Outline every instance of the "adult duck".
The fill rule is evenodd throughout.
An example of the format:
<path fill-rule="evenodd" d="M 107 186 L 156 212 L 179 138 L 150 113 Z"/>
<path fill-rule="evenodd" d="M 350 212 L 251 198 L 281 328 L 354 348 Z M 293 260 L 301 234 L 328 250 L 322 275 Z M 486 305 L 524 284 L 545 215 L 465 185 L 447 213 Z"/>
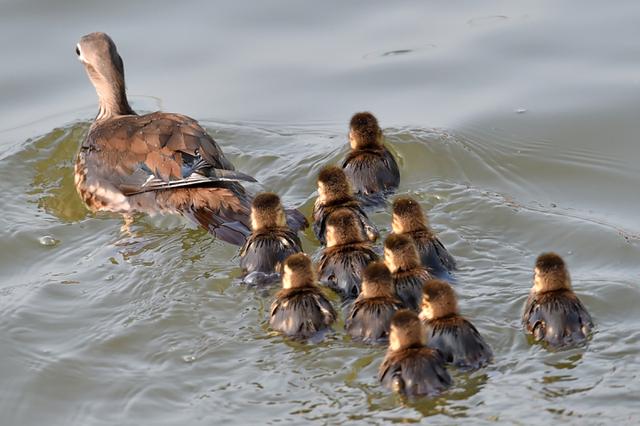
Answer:
<path fill-rule="evenodd" d="M 250 216 L 251 198 L 238 181 L 256 181 L 252 177 L 236 171 L 217 144 L 194 119 L 180 114 L 160 112 L 138 115 L 131 109 L 126 96 L 123 62 L 112 39 L 105 33 L 95 32 L 82 37 L 76 47 L 76 52 L 97 92 L 99 104 L 99 112 L 79 150 L 75 166 L 75 182 L 79 195 L 92 211 L 109 211 L 127 214 L 138 212 L 150 214 L 161 213 L 179 213 L 192 220 L 220 239 L 240 246 L 250 232 Z"/>

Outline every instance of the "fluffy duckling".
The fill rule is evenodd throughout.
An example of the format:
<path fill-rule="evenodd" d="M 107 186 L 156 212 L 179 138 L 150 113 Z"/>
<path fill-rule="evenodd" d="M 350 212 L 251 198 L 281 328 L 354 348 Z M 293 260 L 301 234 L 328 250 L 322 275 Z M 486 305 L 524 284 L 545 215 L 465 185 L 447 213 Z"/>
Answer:
<path fill-rule="evenodd" d="M 295 232 L 287 226 L 285 211 L 278 196 L 273 193 L 260 193 L 253 199 L 251 210 L 251 224 L 252 232 L 245 243 L 240 252 L 240 265 L 247 276 L 252 276 L 252 280 L 265 281 L 275 280 L 281 272 L 282 264 L 286 258 L 293 254 L 302 252 L 301 242 Z M 260 277 L 255 277 L 256 273 Z"/>
<path fill-rule="evenodd" d="M 361 274 L 363 270 L 369 263 L 378 259 L 378 255 L 373 250 L 370 243 L 364 238 L 359 220 L 352 211 L 345 209 L 334 212 L 327 220 L 327 230 L 326 234 L 327 246 L 322 252 L 318 265 L 320 281 L 326 283 L 345 299 L 352 299 L 357 297 L 360 292 Z"/>
<path fill-rule="evenodd" d="M 353 186 L 355 193 L 374 203 L 374 199 L 396 190 L 399 185 L 400 179 L 399 169 L 396 160 L 383 143 L 383 135 L 375 116 L 369 112 L 360 112 L 353 115 L 350 122 L 349 140 L 351 151 L 341 165 Z"/>
<path fill-rule="evenodd" d="M 543 253 L 537 258 L 534 271 L 533 287 L 526 302 L 523 317 L 523 321 L 526 332 L 533 335 L 535 340 L 546 342 L 551 348 L 558 348 L 570 345 L 579 344 L 587 340 L 593 327 L 593 323 L 591 317 L 572 289 L 570 276 L 563 259 L 555 253 Z"/>
<path fill-rule="evenodd" d="M 458 307 L 456 295 L 451 286 L 445 281 L 434 279 L 426 282 L 423 288 L 422 310 L 419 316 L 425 325 L 427 336 L 428 346 L 440 350 L 446 362 L 464 369 L 477 369 L 489 363 L 492 357 L 492 350 L 472 324 L 458 313 Z"/>
<path fill-rule="evenodd" d="M 384 262 L 391 272 L 395 291 L 405 308 L 419 312 L 423 291 L 423 286 L 426 281 L 432 278 L 427 268 L 421 264 L 415 244 L 411 238 L 403 234 L 391 234 L 386 240 L 384 244 Z"/>
<path fill-rule="evenodd" d="M 192 220 L 219 238 L 241 246 L 249 232 L 250 199 L 239 181 L 256 181 L 252 177 L 236 171 L 217 144 L 195 120 L 180 114 L 157 112 L 138 116 L 129 105 L 126 94 L 123 62 L 112 39 L 104 33 L 96 32 L 82 37 L 76 47 L 76 52 L 97 92 L 99 103 L 99 112 L 79 150 L 76 160 L 74 178 L 78 193 L 90 209 L 128 214 L 138 212 L 150 214 L 161 213 L 179 213 Z"/>
<path fill-rule="evenodd" d="M 417 314 L 408 310 L 400 310 L 392 317 L 390 331 L 389 348 L 379 370 L 379 380 L 385 386 L 397 392 L 408 396 L 431 395 L 442 392 L 452 384 L 452 380 L 446 369 L 445 362 L 440 352 L 436 349 L 426 347 L 426 333 L 424 327 Z"/>
<path fill-rule="evenodd" d="M 322 245 L 326 244 L 326 227 L 327 219 L 334 213 L 339 210 L 347 209 L 352 211 L 357 217 L 363 230 L 367 237 L 371 242 L 375 242 L 379 236 L 379 232 L 375 225 L 370 221 L 365 211 L 362 209 L 361 204 L 354 196 L 348 180 L 344 172 L 340 167 L 332 166 L 322 168 L 317 178 L 318 196 L 315 202 L 313 212 L 313 229 L 316 236 Z"/>
<path fill-rule="evenodd" d="M 456 262 L 439 239 L 428 225 L 428 220 L 419 203 L 411 197 L 399 197 L 394 200 L 392 207 L 392 229 L 395 234 L 404 234 L 409 236 L 414 240 L 423 265 L 427 267 L 436 276 L 443 275 L 456 269 Z"/>
<path fill-rule="evenodd" d="M 327 329 L 335 322 L 337 315 L 329 300 L 325 297 L 320 289 L 316 284 L 311 261 L 304 253 L 298 253 L 288 257 L 284 263 L 282 284 L 283 288 L 277 293 L 276 298 L 271 306 L 269 323 L 271 328 L 289 337 L 300 339 L 307 339 L 319 332 Z"/>
<path fill-rule="evenodd" d="M 401 303 L 397 298 L 394 290 L 390 271 L 382 261 L 376 261 L 371 263 L 364 269 L 362 278 L 361 291 L 350 310 L 345 321 L 345 328 L 348 334 L 355 340 L 361 340 L 368 343 L 381 343 L 387 341 L 389 332 L 391 319 L 395 312 L 401 308 Z"/>

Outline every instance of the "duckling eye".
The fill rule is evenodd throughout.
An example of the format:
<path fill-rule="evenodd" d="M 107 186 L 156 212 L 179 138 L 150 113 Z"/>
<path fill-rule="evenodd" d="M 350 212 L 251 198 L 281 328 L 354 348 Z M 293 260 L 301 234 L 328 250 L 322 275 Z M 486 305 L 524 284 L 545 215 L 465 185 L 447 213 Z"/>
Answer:
<path fill-rule="evenodd" d="M 79 55 L 80 57 L 80 50 L 78 46 L 76 46 L 75 51 L 78 57 Z"/>

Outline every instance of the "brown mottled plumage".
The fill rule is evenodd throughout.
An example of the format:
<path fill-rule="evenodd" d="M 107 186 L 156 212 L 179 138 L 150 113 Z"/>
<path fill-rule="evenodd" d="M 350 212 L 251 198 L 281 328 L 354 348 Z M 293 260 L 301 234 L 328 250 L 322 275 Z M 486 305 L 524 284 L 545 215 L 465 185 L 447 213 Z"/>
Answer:
<path fill-rule="evenodd" d="M 319 195 L 314 204 L 313 215 L 313 229 L 316 236 L 321 244 L 326 244 L 326 227 L 327 219 L 336 211 L 347 209 L 353 211 L 359 219 L 363 231 L 371 242 L 375 242 L 379 236 L 379 232 L 376 227 L 369 219 L 360 202 L 353 195 L 350 185 L 344 172 L 341 168 L 334 166 L 327 166 L 320 170 L 317 181 Z"/>
<path fill-rule="evenodd" d="M 348 334 L 355 340 L 362 340 L 368 343 L 379 343 L 387 341 L 391 318 L 396 311 L 401 308 L 401 303 L 397 298 L 394 290 L 390 271 L 382 261 L 376 261 L 369 264 L 364 270 L 362 276 L 361 290 L 360 294 L 353 304 L 345 321 L 345 328 Z"/>
<path fill-rule="evenodd" d="M 420 317 L 425 325 L 429 347 L 440 350 L 446 362 L 465 369 L 477 369 L 487 364 L 493 358 L 491 349 L 474 326 L 458 313 L 457 298 L 453 289 L 447 282 L 433 279 L 426 282 L 423 288 L 422 308 Z"/>
<path fill-rule="evenodd" d="M 591 317 L 582 303 L 572 290 L 570 275 L 562 258 L 554 253 L 543 253 L 537 258 L 534 270 L 534 281 L 532 290 L 525 304 L 523 316 L 523 321 L 526 332 L 532 335 L 536 341 L 543 341 L 553 348 L 559 348 L 583 343 L 587 340 L 593 327 L 593 323 Z"/>
<path fill-rule="evenodd" d="M 384 245 L 384 260 L 392 275 L 395 291 L 405 308 L 418 312 L 420 308 L 424 283 L 428 280 L 432 278 L 429 272 L 420 262 L 415 244 L 411 238 L 403 234 L 391 234 L 386 239 Z"/>
<path fill-rule="evenodd" d="M 400 175 L 397 163 L 390 151 L 384 146 L 382 132 L 375 117 L 369 112 L 361 112 L 353 115 L 350 122 L 349 140 L 351 151 L 342 164 L 344 170 L 352 185 L 355 192 L 368 204 L 379 204 L 384 201 L 384 195 L 397 189 L 400 179 Z"/>
<path fill-rule="evenodd" d="M 439 350 L 426 347 L 426 333 L 423 325 L 418 317 L 414 312 L 407 310 L 400 310 L 393 316 L 390 329 L 389 348 L 379 370 L 379 380 L 385 386 L 397 392 L 408 396 L 429 395 L 440 393 L 452 384 L 452 380 L 446 369 L 444 360 Z"/>
<path fill-rule="evenodd" d="M 365 240 L 357 217 L 352 211 L 345 209 L 337 211 L 331 215 L 327 221 L 327 247 L 323 250 L 318 265 L 318 269 L 321 282 L 326 283 L 334 290 L 340 293 L 343 298 L 356 298 L 360 291 L 361 273 L 368 263 L 377 260 L 378 256 L 373 250 L 370 243 Z"/>
<path fill-rule="evenodd" d="M 287 224 L 285 211 L 278 196 L 273 193 L 260 193 L 253 199 L 251 210 L 252 233 L 247 239 L 240 252 L 240 264 L 244 271 L 250 277 L 245 282 L 268 283 L 277 280 L 284 260 L 291 255 L 302 251 L 301 243 L 296 233 L 289 228 Z"/>
<path fill-rule="evenodd" d="M 112 40 L 105 33 L 92 33 L 82 37 L 75 50 L 99 96 L 99 112 L 79 150 L 75 167 L 75 182 L 78 193 L 90 209 L 126 213 L 135 212 L 154 213 L 159 212 L 180 213 L 193 220 L 218 237 L 235 244 L 242 244 L 249 231 L 249 219 L 250 199 L 238 181 L 256 181 L 251 177 L 236 171 L 216 143 L 194 119 L 178 114 L 157 112 L 139 116 L 130 107 L 126 97 L 123 63 Z"/>
<path fill-rule="evenodd" d="M 415 243 L 423 265 L 427 267 L 435 275 L 439 275 L 456 269 L 456 262 L 429 226 L 427 218 L 418 202 L 410 197 L 399 197 L 394 200 L 392 207 L 392 228 L 394 233 L 399 234 L 405 234 L 411 237 Z"/>
<path fill-rule="evenodd" d="M 337 314 L 329 301 L 322 293 L 316 284 L 311 261 L 305 254 L 300 253 L 289 256 L 284 262 L 283 287 L 277 294 L 271 306 L 269 323 L 271 328 L 289 337 L 300 339 L 308 339 L 318 332 L 328 329 L 336 320 Z"/>

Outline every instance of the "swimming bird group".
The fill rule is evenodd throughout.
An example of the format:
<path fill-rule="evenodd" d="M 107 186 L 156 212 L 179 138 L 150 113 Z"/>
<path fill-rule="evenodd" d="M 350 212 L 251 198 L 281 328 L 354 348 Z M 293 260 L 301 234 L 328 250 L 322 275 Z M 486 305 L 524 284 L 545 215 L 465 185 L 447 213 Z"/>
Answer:
<path fill-rule="evenodd" d="M 77 154 L 74 177 L 78 193 L 90 209 L 124 213 L 179 213 L 226 242 L 240 246 L 240 262 L 246 283 L 260 285 L 283 283 L 270 308 L 269 323 L 272 329 L 292 339 L 306 340 L 331 329 L 339 315 L 322 287 L 338 293 L 346 312 L 345 329 L 353 340 L 375 345 L 389 345 L 379 370 L 380 383 L 404 395 L 432 395 L 443 391 L 453 383 L 448 368 L 472 370 L 486 366 L 493 358 L 492 349 L 472 323 L 460 314 L 452 277 L 457 263 L 433 231 L 419 203 L 411 197 L 396 197 L 391 204 L 393 232 L 384 240 L 382 252 L 375 245 L 381 234 L 368 216 L 371 209 L 387 207 L 387 200 L 400 185 L 400 171 L 394 156 L 387 148 L 377 120 L 370 112 L 355 113 L 350 122 L 348 138 L 351 150 L 340 166 L 326 165 L 317 176 L 317 196 L 312 213 L 313 232 L 322 246 L 316 265 L 303 251 L 297 232 L 309 226 L 306 218 L 297 210 L 284 208 L 277 194 L 267 192 L 252 196 L 241 183 L 256 181 L 250 176 L 236 170 L 217 144 L 195 120 L 180 114 L 157 112 L 138 116 L 131 108 L 126 97 L 123 62 L 112 39 L 102 32 L 82 36 L 75 50 L 98 94 L 99 112 Z M 563 259 L 555 253 L 543 253 L 535 260 L 533 285 L 522 315 L 524 329 L 535 340 L 555 349 L 587 342 L 594 322 L 572 289 L 569 273 Z"/>

